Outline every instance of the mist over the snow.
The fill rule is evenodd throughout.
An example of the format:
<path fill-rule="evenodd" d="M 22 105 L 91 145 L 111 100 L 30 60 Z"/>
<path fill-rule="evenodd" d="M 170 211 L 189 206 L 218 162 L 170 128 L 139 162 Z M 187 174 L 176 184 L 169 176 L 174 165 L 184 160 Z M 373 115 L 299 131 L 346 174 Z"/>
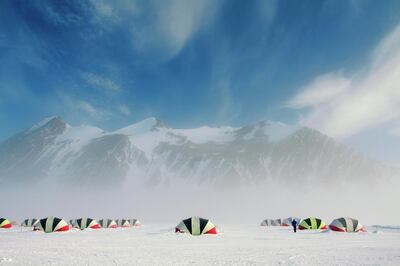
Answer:
<path fill-rule="evenodd" d="M 69 187 L 46 185 L 35 185 L 23 187 L 1 187 L 0 192 L 5 201 L 1 208 L 1 214 L 18 221 L 30 217 L 37 217 L 56 216 L 68 219 L 83 217 L 102 218 L 136 218 L 145 223 L 171 223 L 171 227 L 181 219 L 192 216 L 199 216 L 212 219 L 217 224 L 236 224 L 240 223 L 257 224 L 266 218 L 283 218 L 291 216 L 305 217 L 316 216 L 328 222 L 335 218 L 345 216 L 354 217 L 368 225 L 376 224 L 393 225 L 397 224 L 400 216 L 397 210 L 399 201 L 398 182 L 390 181 L 371 185 L 351 185 L 347 187 L 331 187 L 312 186 L 308 187 L 284 186 L 275 183 L 257 186 L 239 187 L 226 189 L 209 185 L 198 186 L 190 185 L 179 185 L 158 187 L 153 189 L 140 187 L 111 188 L 102 190 L 93 190 L 89 188 Z"/>
<path fill-rule="evenodd" d="M 113 132 L 107 132 L 91 126 L 71 126 L 58 117 L 53 117 L 44 120 L 0 144 L 0 193 L 12 204 L 4 204 L 1 208 L 1 214 L 15 220 L 20 220 L 30 217 L 58 216 L 67 219 L 82 217 L 105 218 L 136 218 L 145 223 L 175 223 L 184 217 L 197 216 L 207 217 L 218 223 L 238 223 L 243 222 L 255 224 L 266 218 L 304 217 L 315 216 L 328 221 L 341 216 L 356 217 L 366 224 L 394 224 L 400 217 L 396 210 L 399 197 L 397 190 L 399 169 L 384 164 L 367 157 L 337 142 L 333 139 L 315 130 L 266 121 L 238 128 L 231 127 L 186 129 L 172 129 L 157 119 L 151 118 Z"/>

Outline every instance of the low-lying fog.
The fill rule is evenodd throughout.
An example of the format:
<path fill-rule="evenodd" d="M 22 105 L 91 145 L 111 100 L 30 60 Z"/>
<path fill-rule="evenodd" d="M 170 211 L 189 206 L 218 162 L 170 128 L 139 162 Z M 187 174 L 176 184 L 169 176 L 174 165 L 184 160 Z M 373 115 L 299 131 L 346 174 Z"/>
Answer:
<path fill-rule="evenodd" d="M 352 185 L 347 187 L 333 188 L 320 186 L 298 187 L 285 187 L 280 184 L 276 184 L 230 188 L 226 188 L 210 184 L 196 185 L 178 184 L 153 188 L 145 188 L 139 184 L 127 184 L 121 188 L 93 189 L 89 187 L 68 187 L 60 185 L 48 185 L 40 184 L 23 187 L 0 187 L 2 198 L 0 209 L 0 216 L 13 220 L 20 221 L 26 218 L 41 218 L 47 216 L 56 216 L 66 219 L 82 217 L 105 218 L 136 218 L 145 223 L 171 223 L 172 227 L 181 219 L 191 216 L 199 216 L 211 219 L 218 225 L 237 223 L 259 224 L 263 218 L 283 218 L 291 216 L 305 217 L 312 216 L 321 218 L 328 223 L 334 218 L 345 216 L 357 218 L 365 225 L 379 224 L 384 225 L 398 225 L 400 217 L 399 207 L 400 197 L 399 185 L 396 181 L 370 185 Z"/>

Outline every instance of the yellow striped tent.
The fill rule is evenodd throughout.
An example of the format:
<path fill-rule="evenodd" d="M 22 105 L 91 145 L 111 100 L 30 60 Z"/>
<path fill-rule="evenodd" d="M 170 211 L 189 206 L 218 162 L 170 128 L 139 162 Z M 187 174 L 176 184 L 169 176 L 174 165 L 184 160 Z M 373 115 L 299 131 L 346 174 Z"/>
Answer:
<path fill-rule="evenodd" d="M 313 217 L 311 217 L 302 220 L 299 225 L 299 230 L 314 230 L 319 229 L 323 230 L 327 229 L 327 227 L 326 225 L 321 219 Z"/>
<path fill-rule="evenodd" d="M 217 230 L 216 227 L 210 220 L 197 217 L 192 217 L 182 220 L 177 227 L 176 225 L 175 232 L 184 233 L 188 233 L 192 235 L 211 234 L 217 234 Z"/>
<path fill-rule="evenodd" d="M 58 232 L 67 231 L 69 230 L 69 226 L 66 221 L 60 218 L 56 217 L 49 217 L 41 219 L 34 225 L 34 230 L 38 230 L 42 231 L 46 233 Z"/>
<path fill-rule="evenodd" d="M 11 222 L 7 219 L 4 218 L 0 218 L 0 228 L 11 228 L 12 226 Z"/>

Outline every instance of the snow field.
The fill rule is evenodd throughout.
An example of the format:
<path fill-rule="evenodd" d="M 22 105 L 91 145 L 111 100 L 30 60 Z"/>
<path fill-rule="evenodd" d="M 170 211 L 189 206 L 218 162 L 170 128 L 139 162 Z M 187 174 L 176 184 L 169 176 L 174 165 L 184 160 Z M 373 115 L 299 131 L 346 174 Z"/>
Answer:
<path fill-rule="evenodd" d="M 34 232 L 27 228 L 15 227 L 11 229 L 0 229 L 0 265 L 400 265 L 400 230 L 377 227 L 367 228 L 368 233 L 348 233 L 301 231 L 295 234 L 290 228 L 282 227 L 262 227 L 255 225 L 224 225 L 221 235 L 211 235 L 193 236 L 185 234 L 175 234 L 173 225 L 151 224 L 135 228 L 127 228 L 88 230 L 81 231 L 74 229 L 68 232 L 47 234 L 38 231 Z"/>

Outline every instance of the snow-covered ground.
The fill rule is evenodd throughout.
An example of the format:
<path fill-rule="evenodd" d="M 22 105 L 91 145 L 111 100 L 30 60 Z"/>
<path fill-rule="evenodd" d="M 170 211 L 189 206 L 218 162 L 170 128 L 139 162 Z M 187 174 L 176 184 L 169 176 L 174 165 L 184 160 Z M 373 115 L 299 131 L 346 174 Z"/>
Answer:
<path fill-rule="evenodd" d="M 281 227 L 269 228 L 252 225 L 224 225 L 222 235 L 213 235 L 193 236 L 173 233 L 173 225 L 152 225 L 148 224 L 138 228 L 119 229 L 107 229 L 80 231 L 75 230 L 68 232 L 47 234 L 40 232 L 32 232 L 25 228 L 15 227 L 11 229 L 0 229 L 0 265 L 400 265 L 400 228 L 383 228 L 369 227 L 367 233 L 303 232 L 294 233 L 288 228 Z"/>

